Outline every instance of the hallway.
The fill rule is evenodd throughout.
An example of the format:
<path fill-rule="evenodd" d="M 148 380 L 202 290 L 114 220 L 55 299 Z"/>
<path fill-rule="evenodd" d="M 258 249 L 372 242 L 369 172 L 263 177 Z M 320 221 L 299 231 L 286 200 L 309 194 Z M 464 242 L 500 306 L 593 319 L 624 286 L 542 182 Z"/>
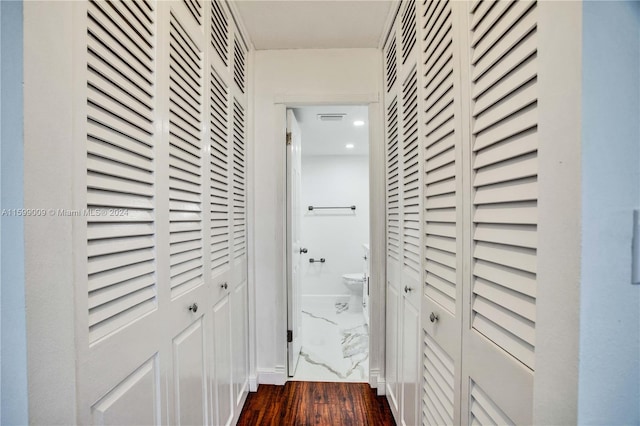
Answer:
<path fill-rule="evenodd" d="M 1 356 L 0 425 L 246 425 L 345 424 L 465 425 L 640 424 L 640 1 L 418 0 L 139 0 L 35 1 L 0 1 L 0 352 Z M 299 120 L 367 132 L 368 152 L 360 164 L 368 185 L 341 200 L 340 194 L 354 178 L 331 171 L 298 207 L 289 207 L 287 186 L 297 183 L 287 172 L 287 158 L 297 152 L 295 131 L 287 129 L 287 110 L 321 105 L 332 109 Z M 347 253 L 304 240 L 287 245 L 291 218 L 305 213 L 319 224 L 318 235 L 335 244 L 348 233 L 336 225 L 334 206 L 368 219 Z M 307 339 L 287 308 L 293 306 L 296 264 L 305 264 L 309 273 L 336 273 L 308 294 L 332 300 L 325 308 L 296 310 L 310 326 Z M 361 255 L 366 274 L 351 281 L 366 286 L 366 321 L 341 312 L 358 293 L 339 277 L 360 272 Z M 322 137 L 346 152 L 359 144 L 344 128 L 339 135 Z M 297 354 L 303 353 L 297 378 L 313 382 L 289 381 Z M 366 110 L 367 120 L 347 115 L 354 105 Z M 353 255 L 354 266 L 330 268 Z"/>

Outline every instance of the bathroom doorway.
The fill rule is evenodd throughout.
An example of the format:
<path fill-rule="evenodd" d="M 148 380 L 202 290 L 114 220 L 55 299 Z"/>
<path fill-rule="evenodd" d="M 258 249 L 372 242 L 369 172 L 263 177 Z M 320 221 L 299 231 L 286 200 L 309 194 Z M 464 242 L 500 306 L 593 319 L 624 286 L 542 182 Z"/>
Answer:
<path fill-rule="evenodd" d="M 287 219 L 288 331 L 288 373 L 290 380 L 369 382 L 369 325 L 370 321 L 369 254 L 370 217 L 369 210 L 369 106 L 322 105 L 287 109 Z"/>

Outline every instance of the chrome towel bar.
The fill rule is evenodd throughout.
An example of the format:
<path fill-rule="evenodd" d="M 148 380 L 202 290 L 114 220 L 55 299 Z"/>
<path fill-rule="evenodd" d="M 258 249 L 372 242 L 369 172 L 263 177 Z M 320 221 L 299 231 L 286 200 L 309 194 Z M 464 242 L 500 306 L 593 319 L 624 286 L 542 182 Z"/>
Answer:
<path fill-rule="evenodd" d="M 310 211 L 322 209 L 349 209 L 353 211 L 357 210 L 355 205 L 350 205 L 352 206 L 308 206 L 308 210 Z"/>

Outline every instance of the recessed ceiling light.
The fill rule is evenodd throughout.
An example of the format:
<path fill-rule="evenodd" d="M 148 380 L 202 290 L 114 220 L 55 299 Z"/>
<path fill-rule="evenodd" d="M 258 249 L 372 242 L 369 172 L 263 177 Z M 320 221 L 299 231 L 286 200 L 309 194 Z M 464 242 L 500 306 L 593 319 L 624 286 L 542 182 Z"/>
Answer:
<path fill-rule="evenodd" d="M 353 125 L 356 126 L 364 126 L 365 122 L 361 120 L 357 120 L 353 122 Z"/>
<path fill-rule="evenodd" d="M 354 144 L 348 143 L 350 144 L 346 144 L 345 147 L 345 148 L 349 149 L 353 149 L 354 148 Z"/>
<path fill-rule="evenodd" d="M 318 120 L 323 121 L 342 121 L 343 119 L 346 115 L 346 113 L 323 113 L 321 114 L 317 114 L 317 116 Z"/>

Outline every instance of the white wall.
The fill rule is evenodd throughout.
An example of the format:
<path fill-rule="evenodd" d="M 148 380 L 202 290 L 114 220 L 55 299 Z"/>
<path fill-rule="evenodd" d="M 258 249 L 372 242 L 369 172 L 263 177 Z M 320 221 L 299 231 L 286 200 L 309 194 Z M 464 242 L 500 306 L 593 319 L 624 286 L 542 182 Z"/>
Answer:
<path fill-rule="evenodd" d="M 631 285 L 631 251 L 633 210 L 640 208 L 640 119 L 640 3 L 630 2 L 583 2 L 583 109 L 582 132 L 582 264 L 578 424 L 640 424 L 640 285 Z"/>
<path fill-rule="evenodd" d="M 253 260 L 251 267 L 255 278 L 256 322 L 256 367 L 261 383 L 285 381 L 286 345 L 286 313 L 284 276 L 284 141 L 285 129 L 284 112 L 276 121 L 277 111 L 275 103 L 293 99 L 314 100 L 318 103 L 337 104 L 344 102 L 364 104 L 367 98 L 377 99 L 382 78 L 381 52 L 376 49 L 342 49 L 308 50 L 291 50 L 255 51 L 253 61 L 253 98 L 254 124 L 252 145 L 255 164 L 252 218 L 255 244 L 249 258 Z"/>
<path fill-rule="evenodd" d="M 1 268 L 0 291 L 2 296 L 0 309 L 1 315 L 1 405 L 0 424 L 7 425 L 28 424 L 26 324 L 24 273 L 24 221 L 20 215 L 2 215 L 1 222 Z M 1 209 L 19 209 L 24 207 L 23 196 L 23 100 L 22 92 L 23 26 L 23 5 L 21 1 L 4 1 L 0 3 L 1 16 L 0 21 L 1 37 L 0 57 L 2 55 L 1 88 L 2 117 L 1 142 Z"/>
<path fill-rule="evenodd" d="M 302 244 L 310 251 L 303 258 L 303 295 L 331 295 L 348 294 L 348 291 L 341 281 L 341 276 L 346 273 L 363 272 L 363 243 L 369 243 L 369 156 L 328 156 L 302 156 L 302 206 L 304 210 L 302 222 Z M 356 206 L 356 210 L 320 210 L 308 211 L 308 205 L 323 206 Z M 308 263 L 308 258 L 326 258 L 326 263 Z"/>

